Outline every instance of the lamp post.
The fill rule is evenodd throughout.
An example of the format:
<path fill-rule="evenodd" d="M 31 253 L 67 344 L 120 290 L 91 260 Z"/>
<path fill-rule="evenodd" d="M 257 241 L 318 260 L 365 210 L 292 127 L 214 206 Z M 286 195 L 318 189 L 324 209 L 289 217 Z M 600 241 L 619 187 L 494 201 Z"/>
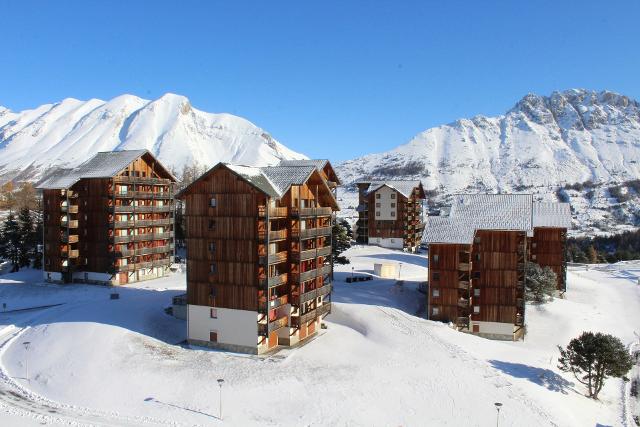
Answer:
<path fill-rule="evenodd" d="M 223 419 L 222 412 L 222 388 L 224 381 L 224 379 L 218 379 L 217 381 L 219 385 L 219 391 L 220 389 L 219 396 L 219 415 L 221 421 Z"/>
<path fill-rule="evenodd" d="M 28 371 L 28 351 L 31 343 L 28 341 L 22 343 L 25 349 L 25 377 L 29 383 L 30 381 Z"/>
<path fill-rule="evenodd" d="M 351 282 L 353 283 L 354 272 L 354 268 L 352 265 L 352 269 L 351 280 L 352 278 Z"/>
<path fill-rule="evenodd" d="M 401 277 L 401 274 L 402 262 L 399 262 L 399 271 L 398 278 L 400 281 Z"/>
<path fill-rule="evenodd" d="M 494 403 L 494 404 L 497 411 L 496 427 L 499 427 L 499 418 L 500 410 L 503 405 L 502 403 L 498 402 Z"/>

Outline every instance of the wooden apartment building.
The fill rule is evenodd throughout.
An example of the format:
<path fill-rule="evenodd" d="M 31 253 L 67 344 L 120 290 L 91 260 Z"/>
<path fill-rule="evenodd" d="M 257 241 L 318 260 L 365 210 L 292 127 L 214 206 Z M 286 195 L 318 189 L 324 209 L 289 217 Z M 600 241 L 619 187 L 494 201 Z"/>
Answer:
<path fill-rule="evenodd" d="M 368 244 L 414 252 L 419 248 L 424 228 L 422 203 L 425 198 L 424 190 L 420 181 L 385 181 L 383 182 L 362 182 L 357 184 L 359 192 L 358 218 L 356 230 L 356 242 L 364 244 Z"/>
<path fill-rule="evenodd" d="M 301 163 L 259 168 L 219 163 L 180 193 L 177 197 L 185 201 L 187 256 L 187 303 L 188 339 L 191 343 L 240 352 L 262 353 L 281 345 L 293 345 L 315 334 L 321 326 L 321 319 L 331 311 L 330 301 L 332 268 L 331 260 L 332 220 L 338 205 L 333 192 L 338 180 L 328 161 Z"/>
<path fill-rule="evenodd" d="M 166 275 L 174 252 L 174 204 L 173 200 L 175 177 L 146 150 L 127 150 L 129 151 L 101 152 L 76 168 L 59 170 L 38 183 L 37 188 L 42 191 L 44 220 L 44 272 L 45 280 L 58 283 L 84 282 L 119 285 L 150 279 Z"/>
<path fill-rule="evenodd" d="M 518 339 L 525 334 L 525 264 L 529 261 L 552 268 L 557 275 L 559 293 L 566 291 L 566 270 L 564 258 L 567 229 L 572 225 L 569 204 L 534 202 L 532 195 L 479 194 L 454 196 L 454 202 L 448 215 L 428 218 L 424 240 L 429 246 L 429 274 L 428 315 L 430 319 L 453 323 L 460 330 L 495 339 Z"/>

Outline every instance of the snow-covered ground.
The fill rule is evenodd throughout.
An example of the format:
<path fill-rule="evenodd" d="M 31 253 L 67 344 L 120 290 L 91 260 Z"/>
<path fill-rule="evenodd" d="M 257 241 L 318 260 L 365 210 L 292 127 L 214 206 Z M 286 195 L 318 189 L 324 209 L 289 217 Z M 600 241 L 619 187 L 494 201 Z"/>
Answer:
<path fill-rule="evenodd" d="M 425 296 L 415 290 L 418 282 L 426 279 L 426 257 L 373 247 L 355 247 L 348 251 L 351 265 L 337 266 L 332 314 L 325 320 L 329 328 L 303 346 L 264 356 L 253 356 L 185 347 L 186 324 L 163 313 L 172 296 L 184 291 L 184 273 L 118 290 L 121 299 L 110 300 L 112 289 L 86 285 L 53 286 L 40 284 L 38 272 L 29 271 L 0 276 L 0 305 L 6 301 L 8 310 L 58 304 L 47 308 L 0 313 L 0 425 L 73 424 L 124 425 L 407 425 L 494 426 L 497 418 L 493 402 L 501 402 L 500 426 L 562 426 L 629 425 L 623 416 L 623 382 L 610 379 L 598 403 L 583 396 L 584 390 L 570 375 L 557 371 L 557 349 L 584 330 L 611 332 L 630 344 L 635 339 L 634 330 L 640 323 L 640 286 L 636 286 L 640 264 L 626 263 L 613 268 L 570 271 L 567 297 L 541 307 L 528 306 L 528 334 L 523 342 L 496 342 L 453 331 L 446 325 L 421 319 Z M 383 279 L 348 284 L 343 281 L 350 274 L 373 274 L 374 262 L 401 263 L 402 287 L 393 280 Z M 224 418 L 219 419 L 217 378 L 225 378 L 222 400 Z M 27 351 L 22 343 L 31 342 Z"/>

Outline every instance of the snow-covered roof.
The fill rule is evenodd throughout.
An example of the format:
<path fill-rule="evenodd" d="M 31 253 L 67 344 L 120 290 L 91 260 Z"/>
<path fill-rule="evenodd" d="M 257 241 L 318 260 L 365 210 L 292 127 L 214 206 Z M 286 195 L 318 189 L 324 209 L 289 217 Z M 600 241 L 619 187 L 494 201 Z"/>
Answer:
<path fill-rule="evenodd" d="M 533 206 L 533 227 L 571 228 L 571 211 L 569 203 L 536 202 Z"/>
<path fill-rule="evenodd" d="M 260 167 L 255 167 L 239 165 L 225 164 L 228 168 L 261 191 L 271 197 L 280 197 L 281 195 L 276 186 L 263 172 Z"/>
<path fill-rule="evenodd" d="M 281 197 L 293 185 L 300 185 L 304 184 L 312 173 L 316 170 L 316 166 L 271 166 L 259 168 L 263 171 L 262 172 L 275 186 Z"/>
<path fill-rule="evenodd" d="M 38 184 L 35 188 L 44 189 L 64 189 L 69 188 L 81 179 L 88 178 L 106 178 L 115 176 L 124 169 L 131 163 L 140 157 L 146 154 L 151 155 L 147 150 L 121 150 L 123 151 L 100 152 L 87 161 L 72 169 L 61 169 L 54 172 Z M 166 169 L 165 172 L 175 179 Z"/>
<path fill-rule="evenodd" d="M 302 160 L 281 160 L 278 166 L 314 166 L 320 170 L 324 168 L 329 161 L 326 159 L 306 159 Z"/>
<path fill-rule="evenodd" d="M 368 183 L 369 187 L 365 194 L 370 194 L 385 186 L 389 187 L 397 191 L 404 196 L 408 198 L 412 193 L 414 189 L 421 186 L 421 182 L 418 180 L 406 181 L 408 180 L 391 180 L 387 181 L 376 181 Z"/>
<path fill-rule="evenodd" d="M 448 216 L 436 216 L 428 218 L 423 236 L 423 243 L 438 243 L 471 244 L 476 230 L 503 230 L 532 232 L 534 227 L 544 227 L 571 228 L 571 218 L 569 205 L 565 203 L 549 203 L 533 202 L 533 196 L 529 194 L 464 194 L 454 196 Z"/>

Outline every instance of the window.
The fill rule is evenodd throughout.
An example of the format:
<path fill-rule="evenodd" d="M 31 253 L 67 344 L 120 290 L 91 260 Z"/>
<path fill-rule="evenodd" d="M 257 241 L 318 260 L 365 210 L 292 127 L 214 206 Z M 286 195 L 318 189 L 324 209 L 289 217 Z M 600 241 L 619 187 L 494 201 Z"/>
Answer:
<path fill-rule="evenodd" d="M 476 279 L 480 279 L 481 275 L 480 271 L 474 271 L 473 274 L 473 278 Z"/>
<path fill-rule="evenodd" d="M 391 203 L 391 208 L 395 208 L 396 206 L 396 204 L 395 203 Z"/>
<path fill-rule="evenodd" d="M 215 308 L 211 308 L 210 311 L 210 318 L 215 319 L 217 319 L 217 309 Z"/>
<path fill-rule="evenodd" d="M 536 261 L 537 260 L 537 256 L 536 254 L 532 254 L 532 261 Z"/>
<path fill-rule="evenodd" d="M 475 256 L 475 260 L 479 262 L 481 259 L 481 255 L 480 253 L 476 253 Z"/>
<path fill-rule="evenodd" d="M 396 197 L 396 195 L 397 194 L 393 193 L 390 195 L 391 199 L 395 199 Z"/>
<path fill-rule="evenodd" d="M 432 280 L 435 281 L 439 281 L 440 277 L 440 273 L 436 271 L 432 273 Z"/>
<path fill-rule="evenodd" d="M 434 254 L 432 257 L 432 260 L 433 264 L 438 264 L 439 260 L 439 256 L 438 254 Z"/>
<path fill-rule="evenodd" d="M 214 220 L 209 220 L 209 229 L 211 230 L 216 228 L 216 221 Z"/>
<path fill-rule="evenodd" d="M 210 342 L 212 342 L 216 343 L 218 340 L 217 333 L 218 335 L 217 331 L 210 331 Z"/>
<path fill-rule="evenodd" d="M 381 194 L 380 193 L 376 193 L 376 199 L 380 199 L 381 198 Z"/>
<path fill-rule="evenodd" d="M 376 207 L 379 208 L 381 207 L 381 203 L 376 203 Z"/>
<path fill-rule="evenodd" d="M 217 202 L 216 198 L 213 198 L 213 196 L 210 200 L 210 207 L 215 207 L 217 206 Z"/>
<path fill-rule="evenodd" d="M 395 217 L 395 213 L 396 215 L 395 211 L 392 211 L 391 214 L 392 217 Z"/>
<path fill-rule="evenodd" d="M 480 289 L 478 288 L 474 288 L 474 297 L 479 297 L 480 295 Z"/>
<path fill-rule="evenodd" d="M 213 274 L 217 274 L 217 265 L 214 263 L 213 262 L 210 266 L 210 273 Z"/>
<path fill-rule="evenodd" d="M 392 237 L 392 239 L 390 239 L 390 243 L 393 243 L 391 244 L 395 243 L 395 241 Z"/>
<path fill-rule="evenodd" d="M 432 296 L 435 298 L 439 297 L 440 295 L 439 289 L 433 289 L 432 292 Z"/>
<path fill-rule="evenodd" d="M 473 308 L 474 314 L 476 314 L 480 313 L 480 306 L 474 306 Z"/>
<path fill-rule="evenodd" d="M 439 315 L 439 308 L 437 307 L 432 307 L 432 315 L 436 316 Z"/>
<path fill-rule="evenodd" d="M 376 211 L 376 216 L 380 216 L 380 212 L 378 211 Z"/>
<path fill-rule="evenodd" d="M 209 252 L 214 253 L 216 249 L 216 245 L 215 242 L 209 242 Z"/>

